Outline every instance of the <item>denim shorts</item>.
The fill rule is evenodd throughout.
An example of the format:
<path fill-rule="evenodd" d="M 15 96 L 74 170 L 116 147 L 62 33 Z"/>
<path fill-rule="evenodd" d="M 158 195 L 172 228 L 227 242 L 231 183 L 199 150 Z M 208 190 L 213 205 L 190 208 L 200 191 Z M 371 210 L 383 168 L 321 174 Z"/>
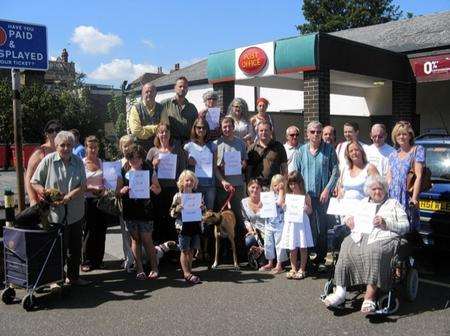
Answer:
<path fill-rule="evenodd" d="M 182 235 L 180 234 L 178 238 L 179 242 L 179 246 L 181 251 L 185 251 L 195 249 L 200 249 L 200 236 L 197 234 L 192 236 Z"/>
<path fill-rule="evenodd" d="M 136 231 L 140 233 L 151 233 L 153 230 L 153 221 L 132 220 L 124 220 L 128 232 L 136 232 Z"/>

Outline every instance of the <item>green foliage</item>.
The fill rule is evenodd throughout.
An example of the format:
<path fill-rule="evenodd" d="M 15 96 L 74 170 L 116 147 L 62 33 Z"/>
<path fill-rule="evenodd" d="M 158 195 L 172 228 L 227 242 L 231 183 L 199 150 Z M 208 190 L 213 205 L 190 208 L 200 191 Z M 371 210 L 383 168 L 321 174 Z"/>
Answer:
<path fill-rule="evenodd" d="M 6 143 L 8 144 L 13 142 L 13 124 L 12 93 L 12 89 L 10 84 L 8 80 L 4 79 L 5 80 L 0 81 L 0 143 Z"/>
<path fill-rule="evenodd" d="M 397 5 L 392 4 L 393 0 L 304 0 L 302 8 L 304 16 L 308 23 L 296 26 L 301 34 L 317 32 L 332 32 L 352 28 L 367 26 L 397 20 L 402 17 L 402 12 Z"/>

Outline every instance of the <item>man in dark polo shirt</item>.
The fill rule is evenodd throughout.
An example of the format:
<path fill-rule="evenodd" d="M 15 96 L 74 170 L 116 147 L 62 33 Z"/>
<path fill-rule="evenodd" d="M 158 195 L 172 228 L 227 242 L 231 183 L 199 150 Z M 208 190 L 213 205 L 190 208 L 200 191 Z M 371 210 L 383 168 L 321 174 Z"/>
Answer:
<path fill-rule="evenodd" d="M 257 128 L 258 136 L 258 140 L 248 148 L 248 174 L 249 179 L 255 178 L 259 178 L 263 186 L 269 187 L 272 177 L 276 174 L 281 174 L 287 177 L 287 156 L 283 145 L 279 142 L 272 139 L 272 130 L 269 122 L 264 121 L 259 123 Z"/>
<path fill-rule="evenodd" d="M 198 116 L 197 108 L 185 98 L 188 91 L 188 81 L 186 77 L 179 77 L 176 81 L 174 88 L 175 92 L 175 96 L 161 102 L 164 114 L 167 116 L 170 126 L 170 130 L 172 139 L 181 145 L 189 140 L 192 127 L 194 122 Z"/>

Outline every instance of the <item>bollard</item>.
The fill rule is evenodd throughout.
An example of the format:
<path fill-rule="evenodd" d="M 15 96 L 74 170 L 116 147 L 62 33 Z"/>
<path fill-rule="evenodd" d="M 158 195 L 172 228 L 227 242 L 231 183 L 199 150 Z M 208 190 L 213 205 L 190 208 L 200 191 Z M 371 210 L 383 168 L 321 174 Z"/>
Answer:
<path fill-rule="evenodd" d="M 13 225 L 15 218 L 15 201 L 14 194 L 11 189 L 7 187 L 4 191 L 4 200 L 5 214 L 5 218 L 6 226 L 9 227 L 13 227 Z"/>

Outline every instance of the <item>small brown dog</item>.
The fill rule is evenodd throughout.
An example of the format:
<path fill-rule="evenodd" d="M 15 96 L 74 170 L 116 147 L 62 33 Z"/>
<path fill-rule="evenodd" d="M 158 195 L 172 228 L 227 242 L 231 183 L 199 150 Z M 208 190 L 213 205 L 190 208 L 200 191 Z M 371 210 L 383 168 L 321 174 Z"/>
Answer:
<path fill-rule="evenodd" d="M 205 225 L 214 225 L 215 249 L 215 257 L 214 262 L 212 266 L 213 269 L 217 268 L 219 261 L 219 256 L 220 240 L 225 232 L 231 244 L 232 252 L 233 254 L 234 268 L 239 271 L 239 265 L 237 259 L 236 249 L 235 242 L 235 231 L 236 219 L 233 211 L 229 210 L 224 210 L 220 212 L 214 212 L 210 210 L 207 210 L 203 217 L 203 221 Z"/>

